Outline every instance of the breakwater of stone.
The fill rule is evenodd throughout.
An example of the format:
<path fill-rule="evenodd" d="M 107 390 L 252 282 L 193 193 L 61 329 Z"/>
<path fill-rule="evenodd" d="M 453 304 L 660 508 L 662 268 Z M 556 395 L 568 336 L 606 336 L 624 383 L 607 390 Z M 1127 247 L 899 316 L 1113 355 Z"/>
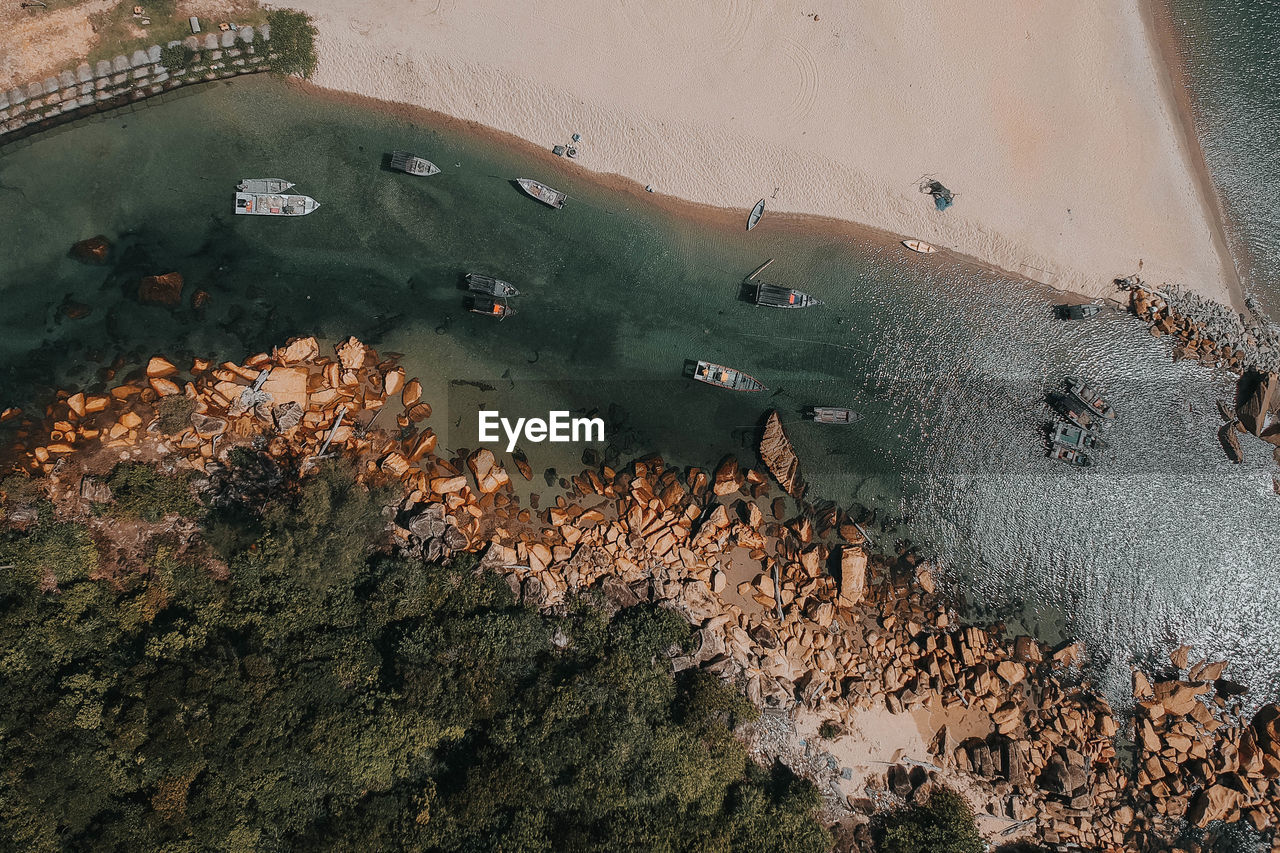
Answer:
<path fill-rule="evenodd" d="M 1147 288 L 1136 277 L 1119 281 L 1130 293 L 1129 305 L 1134 314 L 1149 324 L 1153 335 L 1170 335 L 1179 339 L 1174 351 L 1175 359 L 1191 358 L 1211 367 L 1223 367 L 1237 373 L 1251 369 L 1271 373 L 1280 372 L 1280 325 L 1256 318 L 1263 316 L 1255 300 L 1249 299 L 1246 303 L 1255 317 L 1236 312 L 1226 306 L 1175 285 L 1168 285 L 1161 289 Z"/>
<path fill-rule="evenodd" d="M 88 61 L 38 81 L 0 91 L 0 145 L 93 112 L 114 108 L 186 85 L 270 70 L 270 25 L 257 28 L 246 26 L 238 30 L 190 36 L 183 41 L 170 41 L 164 48 L 157 44 L 90 65 Z"/>

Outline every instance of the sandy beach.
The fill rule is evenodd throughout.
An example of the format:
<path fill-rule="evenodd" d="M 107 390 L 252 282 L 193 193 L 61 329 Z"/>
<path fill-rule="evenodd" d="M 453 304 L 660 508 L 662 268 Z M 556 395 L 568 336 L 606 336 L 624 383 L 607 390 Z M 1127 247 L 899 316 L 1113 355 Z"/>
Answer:
<path fill-rule="evenodd" d="M 688 5 L 668 0 L 633 0 L 585 10 L 567 0 L 530 0 L 515 9 L 503 2 L 380 0 L 353 6 L 340 0 L 296 0 L 294 5 L 312 14 L 320 31 L 318 85 L 387 101 L 416 105 L 495 128 L 549 148 L 581 133 L 580 165 L 603 174 L 616 174 L 685 200 L 743 211 L 764 196 L 769 210 L 838 218 L 919 239 L 1056 288 L 1092 295 L 1113 294 L 1112 278 L 1138 271 L 1151 283 L 1176 282 L 1239 308 L 1239 284 L 1222 234 L 1216 199 L 1174 97 L 1175 78 L 1162 66 L 1150 23 L 1136 3 L 1026 4 L 1006 0 L 964 8 L 939 2 L 848 4 L 828 0 L 763 6 L 739 0 Z M 918 187 L 925 175 L 938 178 L 956 193 L 955 207 L 940 213 Z"/>

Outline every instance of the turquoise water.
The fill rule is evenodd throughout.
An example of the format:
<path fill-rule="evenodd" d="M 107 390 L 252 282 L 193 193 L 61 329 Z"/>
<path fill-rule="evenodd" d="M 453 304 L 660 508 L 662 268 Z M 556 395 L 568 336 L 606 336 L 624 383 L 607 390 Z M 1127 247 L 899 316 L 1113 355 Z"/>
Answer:
<path fill-rule="evenodd" d="M 1214 400 L 1232 396 L 1231 377 L 1169 360 L 1167 347 L 1124 314 L 1106 313 L 1086 325 L 1054 321 L 1048 300 L 1017 282 L 966 266 L 920 259 L 842 231 L 768 216 L 754 232 L 678 219 L 645 194 L 598 187 L 562 161 L 419 117 L 412 119 L 310 97 L 264 77 L 218 84 L 133 112 L 100 117 L 0 152 L 0 391 L 9 402 L 58 386 L 92 386 L 114 362 L 126 373 L 152 353 L 240 358 L 300 333 L 361 337 L 384 351 L 400 351 L 436 409 L 431 422 L 451 450 L 473 446 L 477 405 L 527 417 L 558 407 L 603 414 L 610 429 L 604 457 L 620 460 L 655 450 L 682 464 L 714 465 L 726 451 L 745 454 L 765 410 L 778 408 L 803 459 L 814 499 L 827 498 L 864 513 L 887 550 L 908 539 L 936 556 L 977 615 L 1017 618 L 1045 637 L 1082 636 L 1092 649 L 1096 676 L 1118 696 L 1125 694 L 1130 661 L 1159 655 L 1177 640 L 1232 659 L 1260 698 L 1280 693 L 1280 616 L 1264 606 L 1280 594 L 1271 556 L 1280 537 L 1280 505 L 1270 492 L 1272 463 L 1252 446 L 1248 464 L 1232 467 L 1216 444 Z M 1042 457 L 1043 396 L 1067 372 L 1102 381 L 1122 413 L 1096 470 L 1069 470 Z M 324 206 L 296 221 L 232 216 L 230 191 L 242 176 L 287 176 Z M 521 287 L 517 315 L 502 323 L 467 314 L 458 280 L 466 270 L 494 274 Z M 770 257 L 766 279 L 806 289 L 827 304 L 807 311 L 767 311 L 737 300 L 741 278 Z M 140 305 L 132 296 L 139 276 L 172 270 L 211 296 L 204 312 Z M 770 387 L 763 395 L 730 394 L 680 378 L 684 362 L 702 357 L 744 369 Z M 384 171 L 382 156 L 397 146 L 419 150 L 444 169 L 421 180 Z M 71 242 L 98 232 L 117 243 L 111 267 L 85 267 L 65 256 Z M 803 406 L 852 405 L 866 416 L 850 429 L 823 428 L 798 419 Z M 571 472 L 582 449 L 525 444 L 542 489 L 545 470 Z M 520 175 L 543 178 L 572 197 L 559 213 L 525 198 L 509 181 Z M 64 316 L 68 299 L 92 307 L 81 320 Z"/>

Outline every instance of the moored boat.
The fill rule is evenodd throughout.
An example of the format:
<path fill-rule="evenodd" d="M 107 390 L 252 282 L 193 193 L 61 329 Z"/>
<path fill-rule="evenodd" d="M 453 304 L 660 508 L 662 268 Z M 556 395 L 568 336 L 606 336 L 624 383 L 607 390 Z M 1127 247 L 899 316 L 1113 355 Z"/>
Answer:
<path fill-rule="evenodd" d="M 517 312 L 501 300 L 481 296 L 472 298 L 467 310 L 475 313 L 503 320 Z"/>
<path fill-rule="evenodd" d="M 235 206 L 234 213 L 240 215 L 289 216 L 298 216 L 310 214 L 321 205 L 316 200 L 308 196 L 294 195 L 264 194 L 237 192 L 235 196 Z"/>
<path fill-rule="evenodd" d="M 1058 445 L 1052 445 L 1049 454 L 1049 458 L 1064 462 L 1079 467 L 1083 467 L 1091 465 L 1092 461 L 1089 456 L 1082 451 Z"/>
<path fill-rule="evenodd" d="M 408 152 L 397 150 L 392 153 L 390 165 L 392 169 L 416 176 L 427 176 L 438 174 L 441 170 L 431 161 Z"/>
<path fill-rule="evenodd" d="M 542 202 L 555 209 L 561 209 L 567 197 L 565 193 L 555 190 L 536 180 L 524 178 L 517 178 L 516 182 L 525 193 L 537 200 Z"/>
<path fill-rule="evenodd" d="M 1117 417 L 1112 407 L 1107 403 L 1098 390 L 1081 380 L 1070 377 L 1067 377 L 1065 381 L 1070 392 L 1074 397 L 1087 406 L 1092 413 L 1107 420 L 1113 420 Z"/>
<path fill-rule="evenodd" d="M 811 416 L 814 422 L 826 424 L 846 425 L 854 423 L 861 418 L 861 414 L 849 408 L 839 407 L 826 407 L 816 406 L 811 408 Z"/>
<path fill-rule="evenodd" d="M 1050 436 L 1050 444 L 1081 451 L 1089 449 L 1105 449 L 1109 445 L 1095 433 L 1075 424 L 1059 421 L 1054 426 Z"/>
<path fill-rule="evenodd" d="M 508 282 L 481 274 L 469 273 L 464 277 L 470 291 L 497 297 L 512 297 L 520 295 L 518 289 Z"/>
<path fill-rule="evenodd" d="M 748 231 L 752 230 L 759 222 L 763 214 L 765 206 L 765 199 L 760 199 L 752 209 L 749 215 L 747 227 Z"/>
<path fill-rule="evenodd" d="M 692 375 L 695 380 L 731 390 L 739 391 L 756 392 L 766 390 L 764 384 L 742 371 L 705 361 L 699 360 L 696 364 Z"/>
<path fill-rule="evenodd" d="M 822 304 L 819 300 L 801 291 L 782 287 L 761 282 L 756 285 L 754 301 L 757 306 L 762 306 L 780 308 L 805 308 Z"/>
<path fill-rule="evenodd" d="M 237 187 L 237 191 L 254 194 L 281 194 L 294 187 L 294 183 L 278 178 L 250 178 L 241 180 Z"/>
<path fill-rule="evenodd" d="M 1080 320 L 1095 316 L 1102 308 L 1095 304 L 1076 305 L 1068 304 L 1064 304 L 1056 306 L 1057 313 L 1060 318 L 1066 320 Z"/>
<path fill-rule="evenodd" d="M 915 239 L 902 240 L 902 245 L 915 252 L 925 254 L 930 254 L 938 251 L 937 247 L 923 241 Z"/>

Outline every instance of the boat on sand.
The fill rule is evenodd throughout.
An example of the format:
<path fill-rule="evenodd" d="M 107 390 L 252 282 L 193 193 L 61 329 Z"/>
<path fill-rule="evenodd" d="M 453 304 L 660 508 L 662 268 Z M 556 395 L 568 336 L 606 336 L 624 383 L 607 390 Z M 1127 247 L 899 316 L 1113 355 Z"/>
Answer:
<path fill-rule="evenodd" d="M 760 199 L 752 209 L 749 215 L 747 227 L 748 231 L 752 230 L 758 223 L 761 218 L 764 211 L 765 203 L 765 199 Z"/>
<path fill-rule="evenodd" d="M 695 363 L 692 378 L 702 382 L 726 389 L 738 391 L 756 392 L 766 390 L 764 384 L 742 371 L 705 361 L 700 360 Z"/>
<path fill-rule="evenodd" d="M 923 241 L 912 239 L 902 241 L 902 245 L 915 252 L 923 254 L 931 254 L 938 251 L 937 247 Z"/>
<path fill-rule="evenodd" d="M 516 183 L 525 193 L 537 200 L 555 209 L 562 209 L 568 194 L 553 189 L 538 181 L 526 178 L 517 178 Z"/>

